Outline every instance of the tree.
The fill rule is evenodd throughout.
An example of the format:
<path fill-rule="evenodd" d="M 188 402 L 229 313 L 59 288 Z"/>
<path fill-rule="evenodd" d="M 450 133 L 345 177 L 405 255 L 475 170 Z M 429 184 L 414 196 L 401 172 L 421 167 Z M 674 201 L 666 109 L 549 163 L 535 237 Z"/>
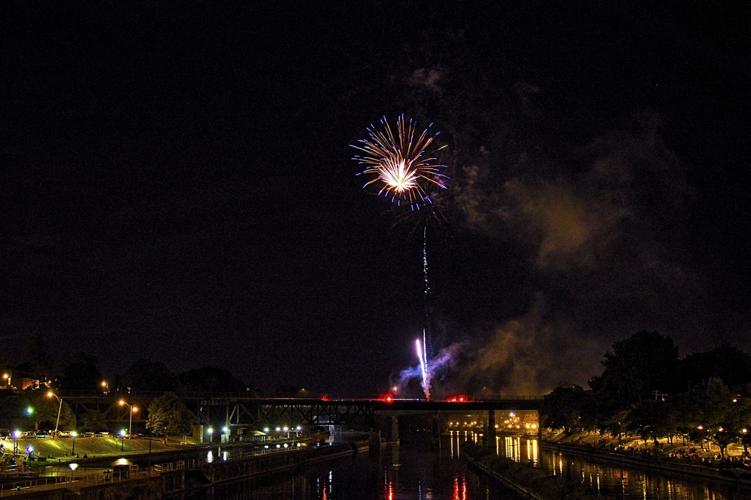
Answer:
<path fill-rule="evenodd" d="M 740 432 L 740 414 L 733 402 L 734 396 L 720 378 L 711 378 L 691 390 L 691 401 L 698 409 L 697 414 L 700 418 L 700 422 L 697 426 L 709 440 L 715 443 L 719 447 L 721 455 L 724 459 L 726 449 L 729 444 L 737 440 Z"/>
<path fill-rule="evenodd" d="M 658 438 L 665 436 L 669 437 L 676 432 L 672 417 L 671 406 L 669 402 L 658 399 L 644 400 L 634 406 L 629 413 L 627 426 L 628 430 L 636 432 L 646 443 L 648 439 L 653 439 L 655 446 L 659 445 Z"/>
<path fill-rule="evenodd" d="M 89 410 L 81 418 L 80 430 L 84 431 L 93 432 L 103 431 L 107 429 L 107 424 L 105 414 L 96 410 Z"/>
<path fill-rule="evenodd" d="M 676 388 L 677 384 L 678 350 L 671 338 L 662 335 L 656 332 L 640 331 L 627 339 L 614 343 L 612 352 L 606 353 L 603 363 L 604 369 L 602 375 L 593 379 L 591 385 L 599 397 L 605 394 L 624 404 L 636 403 L 654 396 L 654 391 L 670 392 Z"/>
<path fill-rule="evenodd" d="M 22 393 L 18 400 L 18 404 L 16 410 L 19 416 L 15 421 L 21 428 L 32 429 L 36 431 L 46 431 L 53 430 L 57 421 L 58 408 L 60 410 L 59 430 L 71 429 L 75 429 L 76 425 L 76 418 L 70 406 L 63 399 L 62 406 L 57 399 L 46 397 L 46 392 L 42 390 L 32 390 Z M 33 409 L 30 413 L 26 411 L 27 407 Z"/>
<path fill-rule="evenodd" d="M 751 356 L 744 352 L 730 345 L 725 344 L 706 352 L 690 354 L 681 362 L 681 372 L 683 381 L 690 385 L 694 385 L 713 377 L 720 378 L 728 387 L 739 387 L 751 382 Z"/>
<path fill-rule="evenodd" d="M 575 430 L 581 429 L 582 425 L 582 412 L 588 399 L 588 395 L 580 386 L 574 385 L 569 387 L 558 387 L 549 394 L 545 396 L 542 410 L 544 425 L 555 429 L 562 428 L 566 434 L 570 434 Z"/>
<path fill-rule="evenodd" d="M 172 391 L 176 390 L 178 383 L 177 377 L 163 362 L 146 359 L 140 359 L 131 365 L 126 371 L 123 377 L 125 385 L 137 391 L 152 391 L 159 392 Z"/>
<path fill-rule="evenodd" d="M 153 400 L 148 407 L 148 417 L 146 423 L 146 428 L 154 435 L 166 437 L 170 435 L 184 435 L 190 432 L 192 421 L 192 416 L 185 405 L 178 397 L 175 393 L 167 392 L 161 396 Z"/>

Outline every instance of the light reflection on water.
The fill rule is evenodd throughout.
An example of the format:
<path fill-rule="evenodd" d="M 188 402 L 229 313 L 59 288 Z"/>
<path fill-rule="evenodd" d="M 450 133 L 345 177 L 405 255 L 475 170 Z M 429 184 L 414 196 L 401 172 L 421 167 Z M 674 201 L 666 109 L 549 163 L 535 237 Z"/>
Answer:
<path fill-rule="evenodd" d="M 540 466 L 552 476 L 561 476 L 571 481 L 576 481 L 587 486 L 604 498 L 653 498 L 682 500 L 748 498 L 748 496 L 729 494 L 724 488 L 705 484 L 702 480 L 689 481 L 648 473 L 635 469 L 624 468 L 587 461 L 579 457 L 568 456 L 560 452 L 544 451 L 540 452 L 537 439 L 515 436 L 497 436 L 504 441 L 504 447 L 497 447 L 497 453 L 516 461 L 529 463 Z"/>
<path fill-rule="evenodd" d="M 453 431 L 442 439 L 440 450 L 420 449 L 391 446 L 372 456 L 364 454 L 311 466 L 300 472 L 232 484 L 215 490 L 213 498 L 291 499 L 310 500 L 362 499 L 411 500 L 466 500 L 504 498 L 515 498 L 512 494 L 468 469 L 461 458 L 466 441 L 482 443 L 481 435 L 468 431 Z M 721 488 L 704 484 L 700 481 L 687 481 L 627 468 L 600 464 L 542 449 L 537 439 L 520 436 L 498 435 L 495 439 L 495 450 L 497 454 L 544 469 L 549 475 L 584 484 L 603 498 L 627 498 L 682 500 L 751 498 L 738 493 L 734 495 Z"/>
<path fill-rule="evenodd" d="M 325 463 L 311 465 L 303 471 L 290 474 L 282 474 L 269 478 L 237 483 L 217 489 L 206 497 L 220 499 L 249 498 L 253 499 L 332 500 L 371 499 L 400 500 L 468 500 L 513 499 L 518 497 L 471 471 L 463 461 L 451 456 L 451 442 L 444 439 L 440 450 L 432 451 L 428 448 L 400 447 L 392 446 L 374 455 L 362 454 Z M 453 445 L 457 444 L 455 435 Z"/>

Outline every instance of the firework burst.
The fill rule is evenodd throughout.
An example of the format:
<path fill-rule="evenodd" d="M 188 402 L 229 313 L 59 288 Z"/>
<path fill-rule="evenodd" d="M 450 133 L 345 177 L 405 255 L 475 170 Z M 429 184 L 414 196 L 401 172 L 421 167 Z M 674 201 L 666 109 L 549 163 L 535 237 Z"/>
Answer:
<path fill-rule="evenodd" d="M 385 117 L 381 118 L 381 129 L 371 126 L 366 129 L 368 137 L 359 140 L 351 147 L 359 151 L 353 158 L 363 169 L 358 175 L 364 175 L 370 177 L 363 187 L 375 186 L 378 194 L 391 199 L 397 206 L 407 205 L 413 210 L 432 203 L 431 194 L 435 189 L 445 189 L 448 178 L 442 171 L 447 167 L 438 160 L 438 154 L 445 146 L 436 147 L 435 138 L 440 134 L 431 132 L 432 124 L 418 134 L 415 121 L 400 114 L 396 122 L 396 130 L 392 129 Z"/>

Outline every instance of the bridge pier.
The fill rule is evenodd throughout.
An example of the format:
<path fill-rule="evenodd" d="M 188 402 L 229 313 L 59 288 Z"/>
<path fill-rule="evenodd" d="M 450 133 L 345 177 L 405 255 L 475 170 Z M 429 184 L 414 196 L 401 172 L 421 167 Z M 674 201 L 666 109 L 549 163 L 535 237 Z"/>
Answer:
<path fill-rule="evenodd" d="M 543 432 L 542 434 L 543 425 L 541 412 L 538 408 L 537 413 L 537 432 L 538 446 L 542 446 L 542 442 Z"/>
<path fill-rule="evenodd" d="M 399 434 L 399 423 L 398 416 L 394 415 L 391 418 L 391 441 L 399 443 L 400 439 Z"/>
<path fill-rule="evenodd" d="M 495 448 L 495 410 L 490 409 L 488 412 L 487 424 L 485 432 L 485 446 L 488 448 Z"/>
<path fill-rule="evenodd" d="M 433 412 L 431 420 L 431 428 L 432 446 L 440 449 L 441 442 L 440 441 L 440 421 L 438 412 Z"/>

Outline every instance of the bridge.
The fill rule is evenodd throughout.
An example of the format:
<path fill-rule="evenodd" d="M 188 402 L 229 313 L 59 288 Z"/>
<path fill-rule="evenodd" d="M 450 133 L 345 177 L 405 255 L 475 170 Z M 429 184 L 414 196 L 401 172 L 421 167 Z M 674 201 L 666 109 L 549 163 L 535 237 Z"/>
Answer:
<path fill-rule="evenodd" d="M 232 429 L 258 429 L 283 423 L 313 426 L 332 426 L 368 429 L 380 428 L 387 431 L 394 439 L 398 438 L 398 418 L 425 415 L 432 417 L 433 427 L 441 428 L 441 419 L 447 419 L 451 415 L 474 415 L 488 432 L 496 428 L 496 412 L 532 412 L 535 429 L 539 430 L 539 412 L 542 406 L 542 397 L 510 396 L 506 398 L 462 401 L 429 401 L 413 399 L 355 398 L 336 399 L 259 397 L 245 393 L 231 394 L 192 394 L 180 394 L 181 400 L 185 402 L 195 421 L 204 425 L 226 426 Z M 63 399 L 71 406 L 79 420 L 89 412 L 100 412 L 108 424 L 123 425 L 127 423 L 129 415 L 128 408 L 118 404 L 120 399 L 125 399 L 128 403 L 146 409 L 151 401 L 162 394 L 155 393 L 136 393 L 132 394 L 94 395 L 63 395 Z M 132 416 L 134 424 L 141 426 L 145 423 L 146 411 L 140 411 Z M 390 425 L 384 425 L 390 420 Z"/>

